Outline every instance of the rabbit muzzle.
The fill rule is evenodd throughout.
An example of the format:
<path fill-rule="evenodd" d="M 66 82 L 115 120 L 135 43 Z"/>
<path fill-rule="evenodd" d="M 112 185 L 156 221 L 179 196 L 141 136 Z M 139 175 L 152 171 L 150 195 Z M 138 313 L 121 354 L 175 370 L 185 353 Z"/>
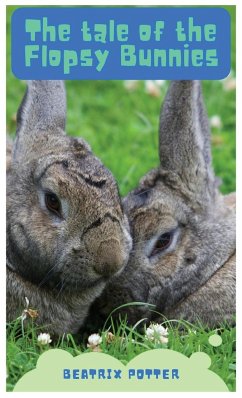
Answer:
<path fill-rule="evenodd" d="M 86 249 L 93 258 L 93 266 L 95 273 L 104 277 L 104 278 L 109 277 L 121 271 L 127 263 L 131 247 L 131 239 L 127 230 L 122 226 L 118 220 L 113 217 L 109 216 L 100 220 L 99 225 L 89 229 L 84 236 L 84 241 Z"/>
<path fill-rule="evenodd" d="M 98 251 L 99 261 L 95 264 L 94 268 L 97 273 L 103 276 L 110 276 L 119 271 L 123 268 L 123 266 L 126 261 L 126 257 L 124 252 L 120 246 L 119 241 L 111 238 L 111 239 L 101 242 Z"/>

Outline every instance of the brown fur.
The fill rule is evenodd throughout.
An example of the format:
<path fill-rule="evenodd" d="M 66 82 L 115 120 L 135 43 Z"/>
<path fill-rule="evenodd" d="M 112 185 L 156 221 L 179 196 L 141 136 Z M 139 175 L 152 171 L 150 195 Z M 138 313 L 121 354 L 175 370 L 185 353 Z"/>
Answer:
<path fill-rule="evenodd" d="M 10 142 L 7 147 L 7 318 L 9 322 L 22 314 L 25 304 L 25 296 L 29 299 L 30 307 L 38 310 L 37 323 L 53 333 L 76 332 L 83 321 L 92 302 L 100 293 L 111 276 L 120 271 L 127 262 L 131 244 L 127 219 L 122 210 L 117 185 L 112 175 L 93 154 L 88 144 L 80 138 L 67 137 L 64 132 L 66 108 L 64 83 L 60 81 L 30 81 L 25 96 L 18 113 L 16 137 L 12 151 Z M 46 203 L 46 197 L 50 192 L 56 196 L 60 204 L 60 213 L 51 212 Z"/>
<path fill-rule="evenodd" d="M 224 198 L 219 192 L 211 163 L 210 136 L 209 125 L 204 106 L 199 81 L 175 81 L 171 84 L 164 103 L 160 119 L 160 166 L 142 178 L 137 188 L 128 194 L 124 201 L 124 209 L 129 219 L 133 241 L 133 247 L 128 264 L 120 276 L 114 278 L 93 306 L 95 313 L 100 312 L 104 320 L 113 309 L 125 303 L 138 302 L 153 304 L 156 311 L 169 318 L 178 318 L 193 322 L 199 321 L 211 327 L 225 321 L 233 323 L 235 312 L 235 200 L 233 195 Z M 148 305 L 134 306 L 124 307 L 121 312 L 126 315 L 130 323 L 134 323 L 143 318 L 154 319 L 158 316 L 149 310 Z M 169 246 L 163 250 L 154 251 L 167 232 L 171 238 Z"/>

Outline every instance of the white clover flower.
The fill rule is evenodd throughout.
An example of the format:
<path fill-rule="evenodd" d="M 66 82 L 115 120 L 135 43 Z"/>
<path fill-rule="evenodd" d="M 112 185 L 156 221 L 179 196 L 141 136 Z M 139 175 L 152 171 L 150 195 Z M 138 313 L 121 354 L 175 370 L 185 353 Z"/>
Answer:
<path fill-rule="evenodd" d="M 88 338 L 88 342 L 87 347 L 94 348 L 92 347 L 96 347 L 101 344 L 102 340 L 102 337 L 97 333 L 95 333 L 91 335 Z"/>
<path fill-rule="evenodd" d="M 38 336 L 38 343 L 41 345 L 46 345 L 52 342 L 51 338 L 50 337 L 49 333 L 40 333 Z"/>
<path fill-rule="evenodd" d="M 168 338 L 166 337 L 160 337 L 161 343 L 164 344 L 168 344 Z"/>
<path fill-rule="evenodd" d="M 154 338 L 154 329 L 150 327 L 149 326 L 146 330 L 146 336 L 149 340 L 153 340 Z"/>
<path fill-rule="evenodd" d="M 151 341 L 160 343 L 165 344 L 169 343 L 168 342 L 168 329 L 159 324 L 152 324 L 152 322 L 146 330 L 146 338 Z"/>
<path fill-rule="evenodd" d="M 150 95 L 155 97 L 159 97 L 160 95 L 160 88 L 156 81 L 150 80 L 146 80 L 145 83 L 145 92 Z"/>
<path fill-rule="evenodd" d="M 213 115 L 210 119 L 210 126 L 214 128 L 220 129 L 222 127 L 222 123 L 221 119 L 219 115 Z"/>

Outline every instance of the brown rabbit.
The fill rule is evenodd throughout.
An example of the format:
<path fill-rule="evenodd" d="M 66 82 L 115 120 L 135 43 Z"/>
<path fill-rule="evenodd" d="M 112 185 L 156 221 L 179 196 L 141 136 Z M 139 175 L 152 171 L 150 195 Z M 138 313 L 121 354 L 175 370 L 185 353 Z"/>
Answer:
<path fill-rule="evenodd" d="M 10 142 L 7 146 L 7 320 L 11 321 L 20 315 L 25 305 L 25 296 L 29 301 L 29 306 L 39 312 L 37 323 L 56 335 L 66 332 L 75 333 L 83 321 L 93 300 L 101 293 L 110 276 L 120 271 L 127 262 L 131 246 L 128 223 L 121 206 L 117 185 L 112 175 L 93 154 L 89 146 L 83 139 L 65 136 L 66 99 L 63 81 L 29 81 L 27 90 L 17 115 L 17 133 L 12 152 Z"/>
<path fill-rule="evenodd" d="M 208 119 L 204 107 L 199 81 L 172 81 L 166 97 L 160 117 L 160 166 L 143 177 L 136 189 L 128 194 L 123 203 L 125 211 L 129 219 L 133 241 L 133 247 L 127 267 L 109 283 L 101 297 L 97 299 L 93 306 L 95 312 L 99 311 L 104 320 L 113 309 L 125 303 L 138 302 L 153 304 L 155 310 L 170 318 L 182 319 L 192 322 L 199 321 L 211 327 L 226 321 L 234 323 L 235 307 L 235 195 L 224 197 L 219 192 L 211 164 L 210 135 Z M 126 314 L 129 322 L 133 323 L 143 318 L 151 319 L 158 316 L 145 305 L 139 306 L 131 306 L 123 308 L 122 313 Z"/>

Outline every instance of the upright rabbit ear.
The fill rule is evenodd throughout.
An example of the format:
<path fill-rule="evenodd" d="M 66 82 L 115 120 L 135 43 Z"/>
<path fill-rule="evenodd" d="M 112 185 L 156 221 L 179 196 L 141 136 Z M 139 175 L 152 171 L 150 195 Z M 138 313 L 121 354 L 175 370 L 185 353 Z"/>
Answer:
<path fill-rule="evenodd" d="M 63 134 L 65 128 L 66 112 L 66 98 L 65 89 L 63 81 L 54 80 L 54 81 L 49 80 L 45 81 L 37 80 L 28 81 L 27 89 L 24 97 L 17 114 L 17 136 L 14 151 L 14 158 L 15 160 L 22 156 L 23 154 L 28 148 L 32 140 L 36 141 L 41 134 L 41 132 L 53 132 L 53 134 Z"/>
<path fill-rule="evenodd" d="M 207 184 L 211 183 L 214 184 L 214 177 L 211 165 L 210 131 L 209 124 L 203 102 L 201 90 L 201 85 L 199 81 L 172 81 L 167 94 L 164 103 L 160 118 L 160 158 L 161 168 L 178 174 L 182 181 L 190 191 L 202 192 Z"/>

